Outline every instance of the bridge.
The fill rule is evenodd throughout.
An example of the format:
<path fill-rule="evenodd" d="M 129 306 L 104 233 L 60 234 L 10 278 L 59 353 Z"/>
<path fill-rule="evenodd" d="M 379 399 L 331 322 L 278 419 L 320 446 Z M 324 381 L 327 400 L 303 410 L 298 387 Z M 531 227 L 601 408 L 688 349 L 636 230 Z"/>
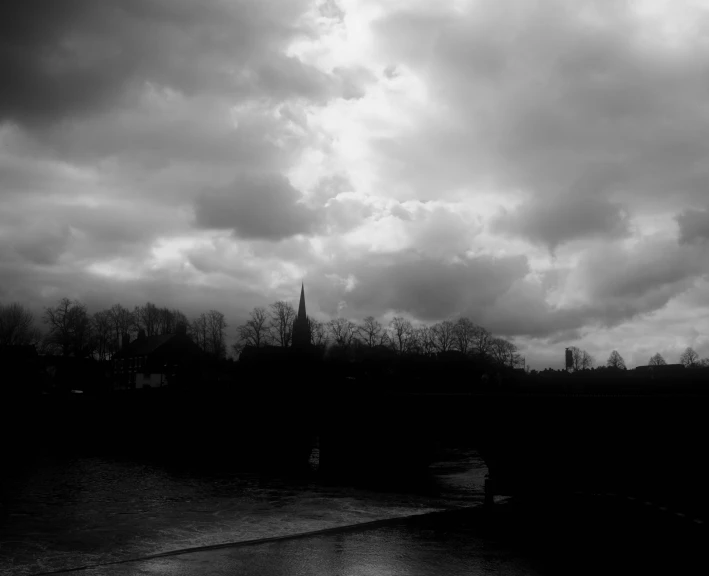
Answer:
<path fill-rule="evenodd" d="M 619 493 L 657 500 L 683 499 L 695 506 L 707 507 L 706 488 L 709 484 L 707 453 L 709 394 L 696 392 L 669 393 L 549 392 L 519 392 L 475 394 L 395 394 L 370 397 L 339 395 L 318 421 L 322 469 L 349 474 L 359 471 L 414 470 L 434 455 L 437 445 L 453 441 L 477 448 L 489 468 L 489 480 L 486 487 L 490 497 L 501 495 L 536 497 L 562 492 Z"/>
<path fill-rule="evenodd" d="M 206 393 L 159 391 L 92 398 L 88 395 L 72 395 L 60 401 L 47 397 L 15 402 L 2 421 L 7 436 L 19 439 L 9 449 L 20 455 L 32 450 L 58 451 L 75 449 L 94 454 L 122 451 L 130 458 L 142 453 L 196 466 L 220 464 L 246 469 L 296 466 L 306 464 L 315 438 L 319 438 L 321 471 L 324 475 L 398 477 L 419 474 L 435 457 L 439 447 L 452 444 L 477 448 L 489 468 L 489 495 L 541 496 L 561 491 L 610 492 L 655 498 L 685 498 L 706 507 L 708 418 L 709 394 L 702 390 L 635 392 L 554 392 L 535 390 L 488 390 L 475 393 L 419 394 L 333 386 L 326 392 L 272 391 L 262 385 L 257 396 L 248 396 L 237 390 L 227 393 Z M 33 430 L 18 438 L 18 429 Z"/>

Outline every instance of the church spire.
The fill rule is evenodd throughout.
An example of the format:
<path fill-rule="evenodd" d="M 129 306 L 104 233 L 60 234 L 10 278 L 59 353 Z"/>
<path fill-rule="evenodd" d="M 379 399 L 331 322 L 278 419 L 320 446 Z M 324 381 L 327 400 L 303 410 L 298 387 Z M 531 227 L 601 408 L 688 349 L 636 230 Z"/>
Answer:
<path fill-rule="evenodd" d="M 310 323 L 307 317 L 306 312 L 304 289 L 304 282 L 301 286 L 301 292 L 298 313 L 293 323 L 292 336 L 292 345 L 294 348 L 305 349 L 309 348 L 311 339 L 310 334 Z"/>
<path fill-rule="evenodd" d="M 306 311 L 304 291 L 304 284 L 302 282 L 300 299 L 298 311 L 298 320 L 304 320 L 307 318 Z"/>

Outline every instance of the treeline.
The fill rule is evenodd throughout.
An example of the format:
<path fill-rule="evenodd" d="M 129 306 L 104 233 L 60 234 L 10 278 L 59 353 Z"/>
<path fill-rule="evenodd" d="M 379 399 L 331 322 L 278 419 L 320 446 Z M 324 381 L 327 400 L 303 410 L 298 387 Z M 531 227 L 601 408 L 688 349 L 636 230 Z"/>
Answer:
<path fill-rule="evenodd" d="M 109 360 L 120 348 L 124 333 L 134 339 L 141 331 L 147 336 L 152 336 L 175 333 L 179 325 L 183 325 L 187 334 L 208 354 L 221 358 L 226 356 L 226 331 L 227 325 L 224 314 L 212 309 L 190 320 L 181 310 L 160 307 L 150 302 L 130 310 L 118 304 L 91 314 L 80 301 L 63 298 L 54 306 L 45 308 L 40 319 L 43 330 L 38 325 L 31 311 L 19 304 L 0 305 L 0 345 L 34 345 L 39 353 L 80 358 L 94 358 L 100 361 Z"/>
<path fill-rule="evenodd" d="M 404 317 L 395 317 L 385 326 L 371 315 L 358 323 L 345 318 L 336 318 L 325 322 L 309 319 L 311 345 L 325 349 L 329 353 L 342 355 L 355 354 L 358 349 L 386 348 L 400 355 L 417 355 L 430 356 L 435 354 L 458 353 L 466 356 L 488 359 L 499 365 L 511 368 L 524 367 L 524 361 L 515 344 L 505 339 L 493 336 L 488 330 L 467 318 L 447 320 L 432 325 L 414 324 Z M 233 348 L 237 355 L 247 346 L 258 348 L 265 346 L 290 346 L 296 311 L 289 302 L 277 301 L 267 308 L 257 307 L 253 309 L 247 321 L 237 327 L 237 341 Z"/>
<path fill-rule="evenodd" d="M 190 319 L 181 310 L 160 307 L 150 302 L 131 310 L 118 304 L 91 314 L 81 301 L 63 298 L 54 306 L 45 308 L 38 323 L 30 311 L 19 304 L 0 305 L 0 345 L 34 345 L 40 354 L 108 360 L 120 349 L 123 334 L 129 334 L 133 340 L 141 330 L 147 336 L 174 333 L 180 324 L 185 327 L 186 334 L 208 354 L 218 358 L 227 357 L 227 323 L 224 314 L 216 310 L 210 310 Z M 396 317 L 386 326 L 370 315 L 359 324 L 343 317 L 324 322 L 309 318 L 310 338 L 313 345 L 334 354 L 348 354 L 359 348 L 385 348 L 402 355 L 429 355 L 441 353 L 457 353 L 489 359 L 502 366 L 523 367 L 524 361 L 515 345 L 509 341 L 492 335 L 489 331 L 466 318 L 448 320 L 431 325 L 415 325 L 406 318 Z M 270 346 L 291 347 L 296 310 L 288 301 L 276 301 L 267 308 L 259 307 L 252 310 L 247 321 L 236 327 L 236 342 L 230 350 L 237 357 L 246 345 L 257 347 Z"/>
<path fill-rule="evenodd" d="M 570 347 L 571 357 L 571 363 L 570 370 L 575 372 L 593 369 L 595 362 L 594 357 L 584 350 L 577 347 Z M 709 367 L 709 358 L 700 359 L 698 354 L 692 347 L 687 347 L 681 354 L 679 358 L 679 364 L 687 368 Z M 606 368 L 618 370 L 626 370 L 627 368 L 624 360 L 617 350 L 613 350 L 610 354 L 604 366 L 598 368 Z M 648 360 L 648 366 L 663 366 L 668 364 L 660 353 L 657 353 Z"/>
<path fill-rule="evenodd" d="M 120 349 L 123 333 L 134 339 L 141 331 L 147 336 L 175 333 L 179 325 L 184 325 L 186 333 L 204 352 L 216 358 L 225 358 L 228 352 L 226 331 L 229 326 L 223 313 L 213 309 L 190 318 L 178 309 L 158 306 L 150 302 L 130 309 L 118 304 L 91 314 L 81 301 L 63 298 L 54 306 L 45 308 L 38 322 L 28 309 L 17 303 L 0 304 L 0 345 L 34 345 L 40 354 L 108 360 Z M 405 356 L 448 354 L 484 359 L 508 368 L 525 368 L 525 361 L 514 342 L 493 335 L 486 329 L 467 318 L 447 320 L 430 325 L 414 324 L 404 317 L 394 317 L 386 326 L 370 315 L 358 323 L 342 317 L 324 322 L 309 318 L 310 340 L 313 345 L 336 355 L 350 355 L 361 349 L 386 349 Z M 230 349 L 237 357 L 245 347 L 291 346 L 296 310 L 288 301 L 277 301 L 267 307 L 255 307 L 245 322 L 236 327 L 236 342 Z M 591 370 L 596 362 L 593 356 L 578 347 L 571 347 L 572 371 Z M 680 356 L 679 362 L 686 367 L 709 367 L 709 358 L 701 359 L 695 350 L 688 346 Z M 626 370 L 625 360 L 614 349 L 605 364 L 607 368 Z M 666 365 L 664 358 L 658 352 L 649 359 L 648 366 Z"/>

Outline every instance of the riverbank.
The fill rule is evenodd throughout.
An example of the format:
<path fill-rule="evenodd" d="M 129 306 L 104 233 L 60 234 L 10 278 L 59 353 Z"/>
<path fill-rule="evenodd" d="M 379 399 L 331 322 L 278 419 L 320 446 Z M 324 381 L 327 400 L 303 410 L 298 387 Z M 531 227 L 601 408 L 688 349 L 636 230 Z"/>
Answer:
<path fill-rule="evenodd" d="M 143 574 L 169 574 L 173 576 L 200 574 L 204 576 L 241 573 L 253 575 L 340 574 L 440 575 L 493 573 L 506 575 L 597 574 L 705 574 L 709 568 L 705 552 L 707 539 L 706 525 L 697 523 L 688 518 L 666 513 L 646 504 L 613 497 L 588 496 L 543 503 L 527 503 L 511 500 L 488 509 L 481 506 L 342 528 L 289 537 L 194 550 L 102 566 L 86 567 L 81 573 L 93 576 L 123 576 Z"/>

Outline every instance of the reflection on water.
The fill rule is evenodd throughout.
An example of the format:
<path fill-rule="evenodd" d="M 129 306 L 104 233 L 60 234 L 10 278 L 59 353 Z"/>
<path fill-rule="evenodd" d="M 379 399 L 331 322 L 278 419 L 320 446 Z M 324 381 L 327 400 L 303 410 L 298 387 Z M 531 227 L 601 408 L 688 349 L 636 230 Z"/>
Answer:
<path fill-rule="evenodd" d="M 294 534 L 333 527 L 471 505 L 481 501 L 485 467 L 479 457 L 472 451 L 451 451 L 447 460 L 433 465 L 430 483 L 382 492 L 350 487 L 322 486 L 313 478 L 301 481 L 239 473 L 207 474 L 102 458 L 38 461 L 32 469 L 14 470 L 3 479 L 0 515 L 0 573 L 11 575 L 26 574 L 129 558 L 184 548 Z"/>
<path fill-rule="evenodd" d="M 515 576 L 540 574 L 527 558 L 505 545 L 478 536 L 471 520 L 448 518 L 443 522 L 431 521 L 430 517 L 419 523 L 407 521 L 367 530 L 311 536 L 305 539 L 291 539 L 248 547 L 232 547 L 134 563 L 128 563 L 86 570 L 87 576 L 127 576 L 150 574 L 168 574 L 175 576 L 198 574 L 248 574 L 252 576 L 270 576 L 274 574 L 285 576 L 331 576 L 335 574 L 347 576 L 398 576 L 470 574 L 474 575 L 491 574 Z"/>

